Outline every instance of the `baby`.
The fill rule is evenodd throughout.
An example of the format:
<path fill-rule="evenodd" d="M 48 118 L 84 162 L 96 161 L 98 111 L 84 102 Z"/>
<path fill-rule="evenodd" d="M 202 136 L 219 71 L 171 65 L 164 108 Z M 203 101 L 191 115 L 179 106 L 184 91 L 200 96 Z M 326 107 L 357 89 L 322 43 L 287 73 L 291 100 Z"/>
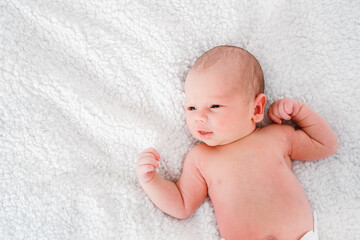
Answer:
<path fill-rule="evenodd" d="M 166 213 L 176 218 L 184 219 L 191 215 L 202 203 L 208 194 L 213 204 L 220 233 L 227 240 L 237 239 L 252 240 L 269 239 L 284 240 L 317 239 L 316 223 L 310 205 L 300 184 L 292 171 L 291 159 L 307 161 L 327 157 L 337 150 L 337 138 L 328 123 L 319 115 L 303 103 L 292 99 L 281 99 L 274 102 L 270 107 L 268 115 L 275 123 L 259 129 L 255 125 L 263 119 L 266 100 L 262 70 L 257 60 L 248 52 L 238 47 L 228 46 L 218 46 L 203 54 L 196 62 L 187 75 L 185 84 L 186 104 L 186 120 L 188 128 L 193 136 L 203 142 L 191 149 L 185 158 L 181 176 L 176 183 L 163 179 L 156 171 L 159 165 L 160 155 L 154 148 L 150 148 L 141 153 L 138 158 L 136 171 L 142 187 L 156 206 Z M 297 124 L 300 129 L 296 130 L 292 126 L 281 124 L 283 120 L 291 120 Z"/>

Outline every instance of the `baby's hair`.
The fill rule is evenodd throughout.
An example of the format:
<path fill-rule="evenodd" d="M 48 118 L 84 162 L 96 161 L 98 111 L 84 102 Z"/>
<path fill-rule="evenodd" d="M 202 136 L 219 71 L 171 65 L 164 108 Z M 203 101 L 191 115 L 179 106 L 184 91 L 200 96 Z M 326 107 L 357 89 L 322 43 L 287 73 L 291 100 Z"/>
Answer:
<path fill-rule="evenodd" d="M 240 70 L 239 75 L 240 76 L 242 71 L 247 71 L 249 75 L 249 81 L 247 82 L 249 94 L 253 94 L 256 96 L 261 93 L 264 93 L 264 79 L 263 72 L 259 63 L 255 57 L 250 53 L 244 49 L 234 46 L 225 45 L 221 45 L 213 48 L 209 50 L 199 57 L 193 65 L 192 69 L 197 70 L 203 70 L 219 62 L 228 63 L 229 60 L 234 61 Z"/>

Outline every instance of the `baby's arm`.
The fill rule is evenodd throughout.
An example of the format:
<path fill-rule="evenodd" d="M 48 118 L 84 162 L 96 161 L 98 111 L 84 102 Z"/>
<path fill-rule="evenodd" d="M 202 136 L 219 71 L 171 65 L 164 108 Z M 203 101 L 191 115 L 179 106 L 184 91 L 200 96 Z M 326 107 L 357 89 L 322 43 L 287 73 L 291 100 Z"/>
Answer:
<path fill-rule="evenodd" d="M 159 165 L 160 157 L 159 153 L 153 148 L 148 149 L 141 153 L 138 158 L 136 171 L 137 171 L 138 178 L 142 187 L 156 206 L 166 213 L 176 218 L 184 219 L 191 215 L 201 204 L 207 196 L 207 186 L 205 181 L 199 171 L 198 160 L 198 151 L 195 146 L 187 155 L 185 159 L 182 173 L 177 183 L 163 179 L 156 171 L 156 169 Z"/>
<path fill-rule="evenodd" d="M 292 128 L 287 128 L 289 139 L 291 144 L 290 151 L 290 158 L 296 160 L 314 160 L 323 158 L 332 155 L 336 151 L 338 146 L 336 137 L 333 131 L 327 122 L 323 118 L 304 103 L 291 99 L 281 99 L 274 102 L 271 106 L 268 113 L 269 117 L 275 122 L 281 124 L 281 119 L 287 120 L 291 120 L 297 124 L 300 128 L 298 131 Z"/>

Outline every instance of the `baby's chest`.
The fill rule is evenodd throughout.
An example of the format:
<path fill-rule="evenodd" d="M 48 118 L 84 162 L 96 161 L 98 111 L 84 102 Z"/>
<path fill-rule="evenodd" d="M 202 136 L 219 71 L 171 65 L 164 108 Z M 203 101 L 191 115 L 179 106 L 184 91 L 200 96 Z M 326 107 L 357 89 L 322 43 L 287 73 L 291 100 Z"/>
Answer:
<path fill-rule="evenodd" d="M 269 149 L 264 148 L 257 150 L 245 149 L 227 153 L 222 155 L 216 155 L 207 161 L 203 168 L 203 174 L 207 182 L 209 187 L 221 185 L 229 185 L 229 186 L 245 184 L 258 184 L 265 182 L 269 182 L 269 179 L 275 179 L 284 174 L 282 173 L 291 171 L 291 162 L 288 156 L 282 151 Z"/>

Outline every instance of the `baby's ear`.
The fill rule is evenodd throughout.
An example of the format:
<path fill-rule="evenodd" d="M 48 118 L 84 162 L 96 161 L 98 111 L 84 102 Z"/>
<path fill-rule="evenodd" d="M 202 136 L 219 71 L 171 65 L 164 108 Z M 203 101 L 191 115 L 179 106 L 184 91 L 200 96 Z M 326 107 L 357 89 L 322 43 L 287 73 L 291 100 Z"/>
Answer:
<path fill-rule="evenodd" d="M 252 120 L 256 123 L 261 122 L 264 116 L 264 111 L 266 103 L 267 100 L 265 95 L 261 93 L 262 94 L 257 95 L 255 99 L 254 100 L 254 114 Z"/>

